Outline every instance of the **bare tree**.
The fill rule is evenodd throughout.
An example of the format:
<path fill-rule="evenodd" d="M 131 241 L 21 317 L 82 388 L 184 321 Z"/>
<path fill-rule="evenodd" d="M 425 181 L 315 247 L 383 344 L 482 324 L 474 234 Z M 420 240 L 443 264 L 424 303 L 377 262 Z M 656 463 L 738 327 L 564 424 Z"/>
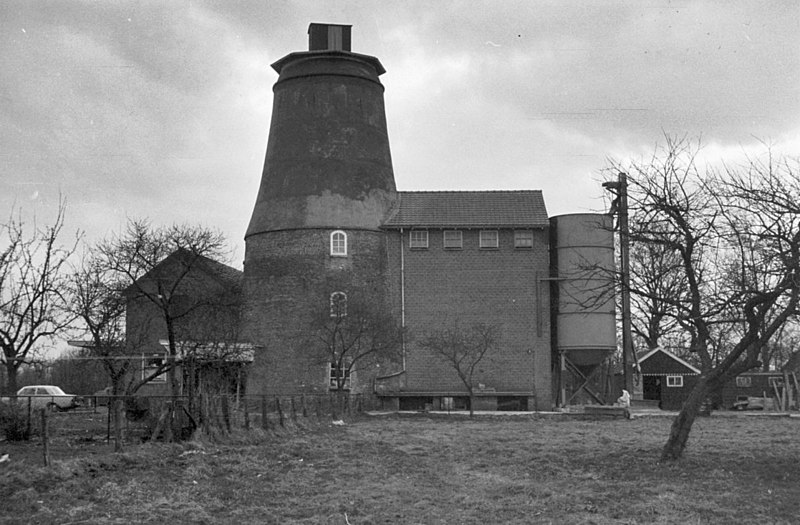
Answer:
<path fill-rule="evenodd" d="M 451 326 L 440 330 L 429 332 L 418 344 L 437 356 L 454 370 L 467 390 L 470 403 L 470 417 L 474 416 L 474 403 L 476 383 L 479 379 L 480 373 L 479 366 L 484 360 L 489 358 L 488 354 L 497 349 L 499 345 L 500 327 L 494 324 L 476 323 L 465 328 L 457 319 Z"/>
<path fill-rule="evenodd" d="M 685 449 L 692 426 L 701 406 L 712 393 L 719 391 L 724 384 L 740 373 L 758 367 L 761 350 L 787 321 L 797 314 L 800 261 L 800 187 L 797 161 L 751 159 L 745 167 L 720 170 L 699 168 L 696 156 L 700 147 L 682 138 L 667 137 L 666 145 L 648 161 L 632 163 L 629 168 L 614 163 L 613 170 L 629 169 L 630 230 L 631 242 L 659 247 L 679 261 L 681 293 L 669 296 L 633 284 L 633 293 L 663 301 L 674 319 L 687 335 L 690 351 L 695 354 L 702 373 L 673 424 L 662 454 L 664 460 L 678 459 Z M 723 334 L 728 343 L 724 347 L 718 343 Z"/>
<path fill-rule="evenodd" d="M 122 293 L 124 287 L 112 271 L 105 267 L 101 258 L 93 251 L 94 255 L 84 254 L 78 266 L 74 267 L 67 282 L 68 308 L 75 318 L 78 339 L 69 342 L 79 349 L 74 358 L 81 361 L 89 360 L 94 363 L 99 363 L 106 377 L 111 383 L 109 406 L 115 431 L 115 450 L 121 450 L 121 412 L 122 396 L 133 392 L 144 382 L 133 373 L 138 361 L 126 347 L 125 334 L 125 299 Z"/>
<path fill-rule="evenodd" d="M 67 392 L 84 396 L 89 396 L 107 385 L 107 377 L 102 365 L 98 360 L 84 358 L 84 349 L 76 348 L 70 348 L 63 351 L 55 358 L 46 362 L 48 382 L 57 385 Z"/>
<path fill-rule="evenodd" d="M 373 292 L 368 286 L 351 283 L 328 284 L 331 290 L 326 301 L 318 301 L 319 307 L 313 312 L 309 329 L 311 346 L 321 362 L 330 367 L 330 388 L 336 391 L 340 402 L 359 373 L 397 362 L 401 359 L 402 328 L 381 300 L 380 294 Z"/>
<path fill-rule="evenodd" d="M 210 296 L 204 294 L 191 301 L 194 308 L 190 314 L 180 319 L 175 328 L 183 371 L 185 392 L 189 399 L 190 411 L 198 396 L 204 393 L 229 394 L 239 393 L 242 385 L 245 363 L 252 360 L 252 346 L 241 339 L 242 296 L 240 279 L 230 279 L 224 288 Z"/>
<path fill-rule="evenodd" d="M 798 333 L 798 318 L 794 318 L 780 329 L 774 338 L 762 349 L 761 358 L 761 370 L 766 372 L 772 370 L 786 370 L 790 372 L 795 370 L 796 366 L 794 363 L 800 360 L 800 333 Z"/>
<path fill-rule="evenodd" d="M 60 237 L 64 226 L 65 206 L 61 200 L 53 224 L 39 228 L 34 222 L 32 233 L 26 233 L 22 219 L 12 217 L 2 228 L 9 242 L 0 254 L 0 345 L 2 362 L 6 372 L 8 393 L 13 396 L 17 390 L 17 374 L 22 366 L 34 362 L 39 344 L 62 332 L 71 321 L 64 308 L 63 285 L 65 264 L 74 251 L 77 244 L 77 237 L 72 245 L 62 245 Z"/>
<path fill-rule="evenodd" d="M 649 350 L 663 346 L 667 340 L 675 338 L 679 329 L 671 304 L 682 292 L 683 277 L 679 260 L 674 253 L 657 244 L 635 243 L 630 247 L 630 268 L 632 319 L 632 331 Z"/>
<path fill-rule="evenodd" d="M 100 243 L 97 248 L 100 264 L 122 288 L 126 309 L 126 349 L 131 352 L 133 345 L 149 345 L 156 349 L 162 336 L 166 336 L 167 356 L 152 370 L 150 377 L 166 373 L 174 409 L 181 392 L 176 367 L 178 360 L 182 324 L 186 324 L 196 311 L 206 305 L 210 292 L 205 289 L 207 282 L 198 279 L 198 268 L 215 263 L 214 259 L 221 258 L 225 252 L 225 241 L 221 233 L 200 226 L 176 225 L 165 227 L 154 227 L 145 220 L 130 220 L 125 232 Z M 172 432 L 168 424 L 165 429 Z M 172 439 L 168 433 L 166 439 Z"/>
<path fill-rule="evenodd" d="M 125 300 L 121 291 L 123 287 L 109 270 L 104 267 L 100 259 L 84 254 L 79 266 L 75 267 L 67 282 L 68 308 L 76 318 L 78 335 L 82 338 L 72 343 L 82 348 L 81 357 L 96 359 L 101 363 L 110 382 L 113 396 L 123 395 L 127 389 L 126 381 L 131 374 L 132 360 L 125 348 Z"/>

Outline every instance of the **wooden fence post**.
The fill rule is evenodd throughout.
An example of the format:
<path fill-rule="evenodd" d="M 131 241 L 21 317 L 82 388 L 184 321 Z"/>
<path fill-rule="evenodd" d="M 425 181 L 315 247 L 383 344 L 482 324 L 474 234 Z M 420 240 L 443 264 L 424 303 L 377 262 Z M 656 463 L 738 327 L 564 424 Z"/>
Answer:
<path fill-rule="evenodd" d="M 783 394 L 784 402 L 783 400 L 784 411 L 789 411 L 792 404 L 792 396 L 791 385 L 789 381 L 789 373 L 786 371 L 784 371 L 783 376 Z"/>
<path fill-rule="evenodd" d="M 284 414 L 281 405 L 280 398 L 276 396 L 276 407 L 279 417 L 279 423 L 281 427 L 285 427 L 285 423 Z"/>
<path fill-rule="evenodd" d="M 244 412 L 244 426 L 245 430 L 250 430 L 250 425 L 249 408 L 248 403 L 246 398 L 244 398 L 240 401 L 242 401 Z"/>
<path fill-rule="evenodd" d="M 334 398 L 334 394 L 329 394 L 328 399 L 329 399 L 330 409 L 331 415 L 333 420 L 337 420 L 338 418 L 337 413 L 338 411 L 336 406 L 334 405 L 338 403 L 338 395 Z"/>
<path fill-rule="evenodd" d="M 50 462 L 49 451 L 49 443 L 47 415 L 47 411 L 46 407 L 41 409 L 41 429 L 43 448 L 43 458 L 44 466 L 49 466 Z"/>
<path fill-rule="evenodd" d="M 115 405 L 115 401 L 110 398 L 106 398 L 108 399 L 107 421 L 106 422 L 107 426 L 107 430 L 106 441 L 110 442 L 111 438 L 112 418 L 113 411 L 112 409 Z M 95 406 L 94 410 L 97 414 L 97 406 L 95 402 Z"/>
<path fill-rule="evenodd" d="M 228 395 L 224 395 L 221 399 L 222 407 L 222 411 L 224 426 L 227 432 L 230 433 L 231 431 L 231 423 L 230 412 L 229 399 Z"/>
<path fill-rule="evenodd" d="M 199 426 L 202 428 L 203 432 L 207 434 L 209 430 L 208 423 L 208 395 L 204 392 L 200 394 L 199 409 Z"/>
<path fill-rule="evenodd" d="M 171 440 L 171 425 L 167 418 L 172 414 L 168 406 L 164 406 L 162 409 L 150 439 L 154 442 L 157 441 L 159 436 L 163 429 L 164 432 L 164 441 L 168 443 L 167 439 Z M 169 430 L 169 436 L 166 434 Z M 165 427 L 165 421 L 167 424 Z"/>
<path fill-rule="evenodd" d="M 174 442 L 173 435 L 174 409 L 172 401 L 171 400 L 167 402 L 167 408 L 166 417 L 163 428 L 164 432 L 164 442 L 169 443 Z"/>
<path fill-rule="evenodd" d="M 290 396 L 291 408 L 291 417 L 292 421 L 296 423 L 297 421 L 297 416 L 296 405 L 294 396 Z"/>
<path fill-rule="evenodd" d="M 32 397 L 28 395 L 27 402 L 27 414 L 25 439 L 29 439 L 31 435 L 32 431 L 32 419 L 33 415 L 32 406 Z"/>
<path fill-rule="evenodd" d="M 305 394 L 304 394 L 302 395 L 301 396 L 301 404 L 302 414 L 304 418 L 308 418 L 308 414 L 306 404 Z"/>
<path fill-rule="evenodd" d="M 267 397 L 262 395 L 261 404 L 262 428 L 265 431 L 269 429 L 268 417 L 267 410 Z"/>
<path fill-rule="evenodd" d="M 113 407 L 114 441 L 114 452 L 122 452 L 122 406 L 123 402 L 121 398 L 115 397 L 112 404 L 109 408 Z"/>

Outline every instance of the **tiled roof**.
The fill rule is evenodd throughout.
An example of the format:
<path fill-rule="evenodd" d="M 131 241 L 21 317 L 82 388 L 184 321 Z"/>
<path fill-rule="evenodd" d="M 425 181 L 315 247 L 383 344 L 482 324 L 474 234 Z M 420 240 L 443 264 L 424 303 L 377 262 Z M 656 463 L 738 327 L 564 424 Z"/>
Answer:
<path fill-rule="evenodd" d="M 207 257 L 203 256 L 198 256 L 201 262 L 201 265 L 211 274 L 216 276 L 224 283 L 230 285 L 238 285 L 241 281 L 243 277 L 243 272 L 237 269 Z"/>
<path fill-rule="evenodd" d="M 526 190 L 524 191 L 453 191 L 431 192 L 398 192 L 398 201 L 383 226 L 390 229 L 408 227 L 543 227 L 549 226 L 548 217 L 541 190 Z"/>
<path fill-rule="evenodd" d="M 166 269 L 173 260 L 183 260 L 187 267 L 201 270 L 216 279 L 225 286 L 229 288 L 240 286 L 243 276 L 243 272 L 239 270 L 205 256 L 194 254 L 183 248 L 179 248 L 157 264 L 136 281 L 142 281 L 154 278 Z M 122 292 L 126 294 L 132 293 L 138 289 L 136 284 L 132 283 Z"/>

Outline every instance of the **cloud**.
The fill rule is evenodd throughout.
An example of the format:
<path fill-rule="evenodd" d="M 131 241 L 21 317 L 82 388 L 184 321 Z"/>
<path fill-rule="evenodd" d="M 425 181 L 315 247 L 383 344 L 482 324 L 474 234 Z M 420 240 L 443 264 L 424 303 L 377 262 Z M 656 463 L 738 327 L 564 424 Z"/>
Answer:
<path fill-rule="evenodd" d="M 143 4 L 138 10 L 106 8 L 91 11 L 85 19 L 70 11 L 46 15 L 36 12 L 22 17 L 30 29 L 12 42 L 15 52 L 3 58 L 6 74 L 0 82 L 8 102 L 0 110 L 5 125 L 0 135 L 6 155 L 0 168 L 4 185 L 13 193 L 32 183 L 51 196 L 61 191 L 70 197 L 72 217 L 93 218 L 85 228 L 97 237 L 129 216 L 148 216 L 158 223 L 208 219 L 231 227 L 221 215 L 230 214 L 231 206 L 198 205 L 226 196 L 243 198 L 257 187 L 269 113 L 269 80 L 266 67 L 254 65 L 260 54 L 223 19 L 201 9 L 174 11 Z M 232 176 L 251 181 L 252 188 L 226 184 Z M 233 222 L 243 231 L 247 216 Z M 231 188 L 241 188 L 244 195 L 235 195 Z M 198 214 L 197 209 L 218 211 Z"/>
<path fill-rule="evenodd" d="M 286 54 L 305 49 L 309 21 L 353 24 L 353 51 L 377 56 L 385 66 L 386 110 L 397 182 L 402 189 L 447 189 L 542 188 L 553 214 L 602 206 L 597 175 L 607 158 L 645 154 L 666 132 L 702 136 L 711 154 L 730 155 L 756 147 L 759 139 L 782 144 L 783 152 L 800 152 L 800 43 L 796 28 L 800 5 L 785 3 L 763 7 L 749 2 L 694 2 L 676 6 L 671 3 L 527 1 L 491 2 L 262 2 L 50 2 L 33 0 L 0 6 L 0 119 L 0 204 L 33 203 L 39 207 L 57 204 L 59 191 L 67 197 L 71 221 L 98 238 L 130 216 L 147 216 L 157 223 L 203 222 L 221 227 L 239 247 L 258 189 L 270 120 L 271 86 L 278 77 L 268 65 Z"/>

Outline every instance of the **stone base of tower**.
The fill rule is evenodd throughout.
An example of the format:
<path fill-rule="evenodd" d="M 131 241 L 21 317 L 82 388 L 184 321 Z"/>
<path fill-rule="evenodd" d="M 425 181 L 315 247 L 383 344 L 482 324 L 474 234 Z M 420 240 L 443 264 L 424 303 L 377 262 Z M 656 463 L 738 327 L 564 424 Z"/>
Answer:
<path fill-rule="evenodd" d="M 354 322 L 362 316 L 389 316 L 386 304 L 385 266 L 386 262 L 384 233 L 379 231 L 306 229 L 265 233 L 247 238 L 247 253 L 244 274 L 245 316 L 245 334 L 257 347 L 248 382 L 248 393 L 258 395 L 326 394 L 336 389 L 336 376 L 331 369 L 334 358 L 327 344 L 334 321 L 333 296 L 339 294 L 344 300 L 346 321 Z M 356 360 L 358 349 L 351 349 L 344 354 L 348 363 L 356 361 L 347 376 L 347 392 L 369 395 L 372 391 L 374 377 L 394 371 L 371 356 Z M 346 235 L 346 251 L 341 255 L 331 255 L 331 235 L 335 231 Z"/>

